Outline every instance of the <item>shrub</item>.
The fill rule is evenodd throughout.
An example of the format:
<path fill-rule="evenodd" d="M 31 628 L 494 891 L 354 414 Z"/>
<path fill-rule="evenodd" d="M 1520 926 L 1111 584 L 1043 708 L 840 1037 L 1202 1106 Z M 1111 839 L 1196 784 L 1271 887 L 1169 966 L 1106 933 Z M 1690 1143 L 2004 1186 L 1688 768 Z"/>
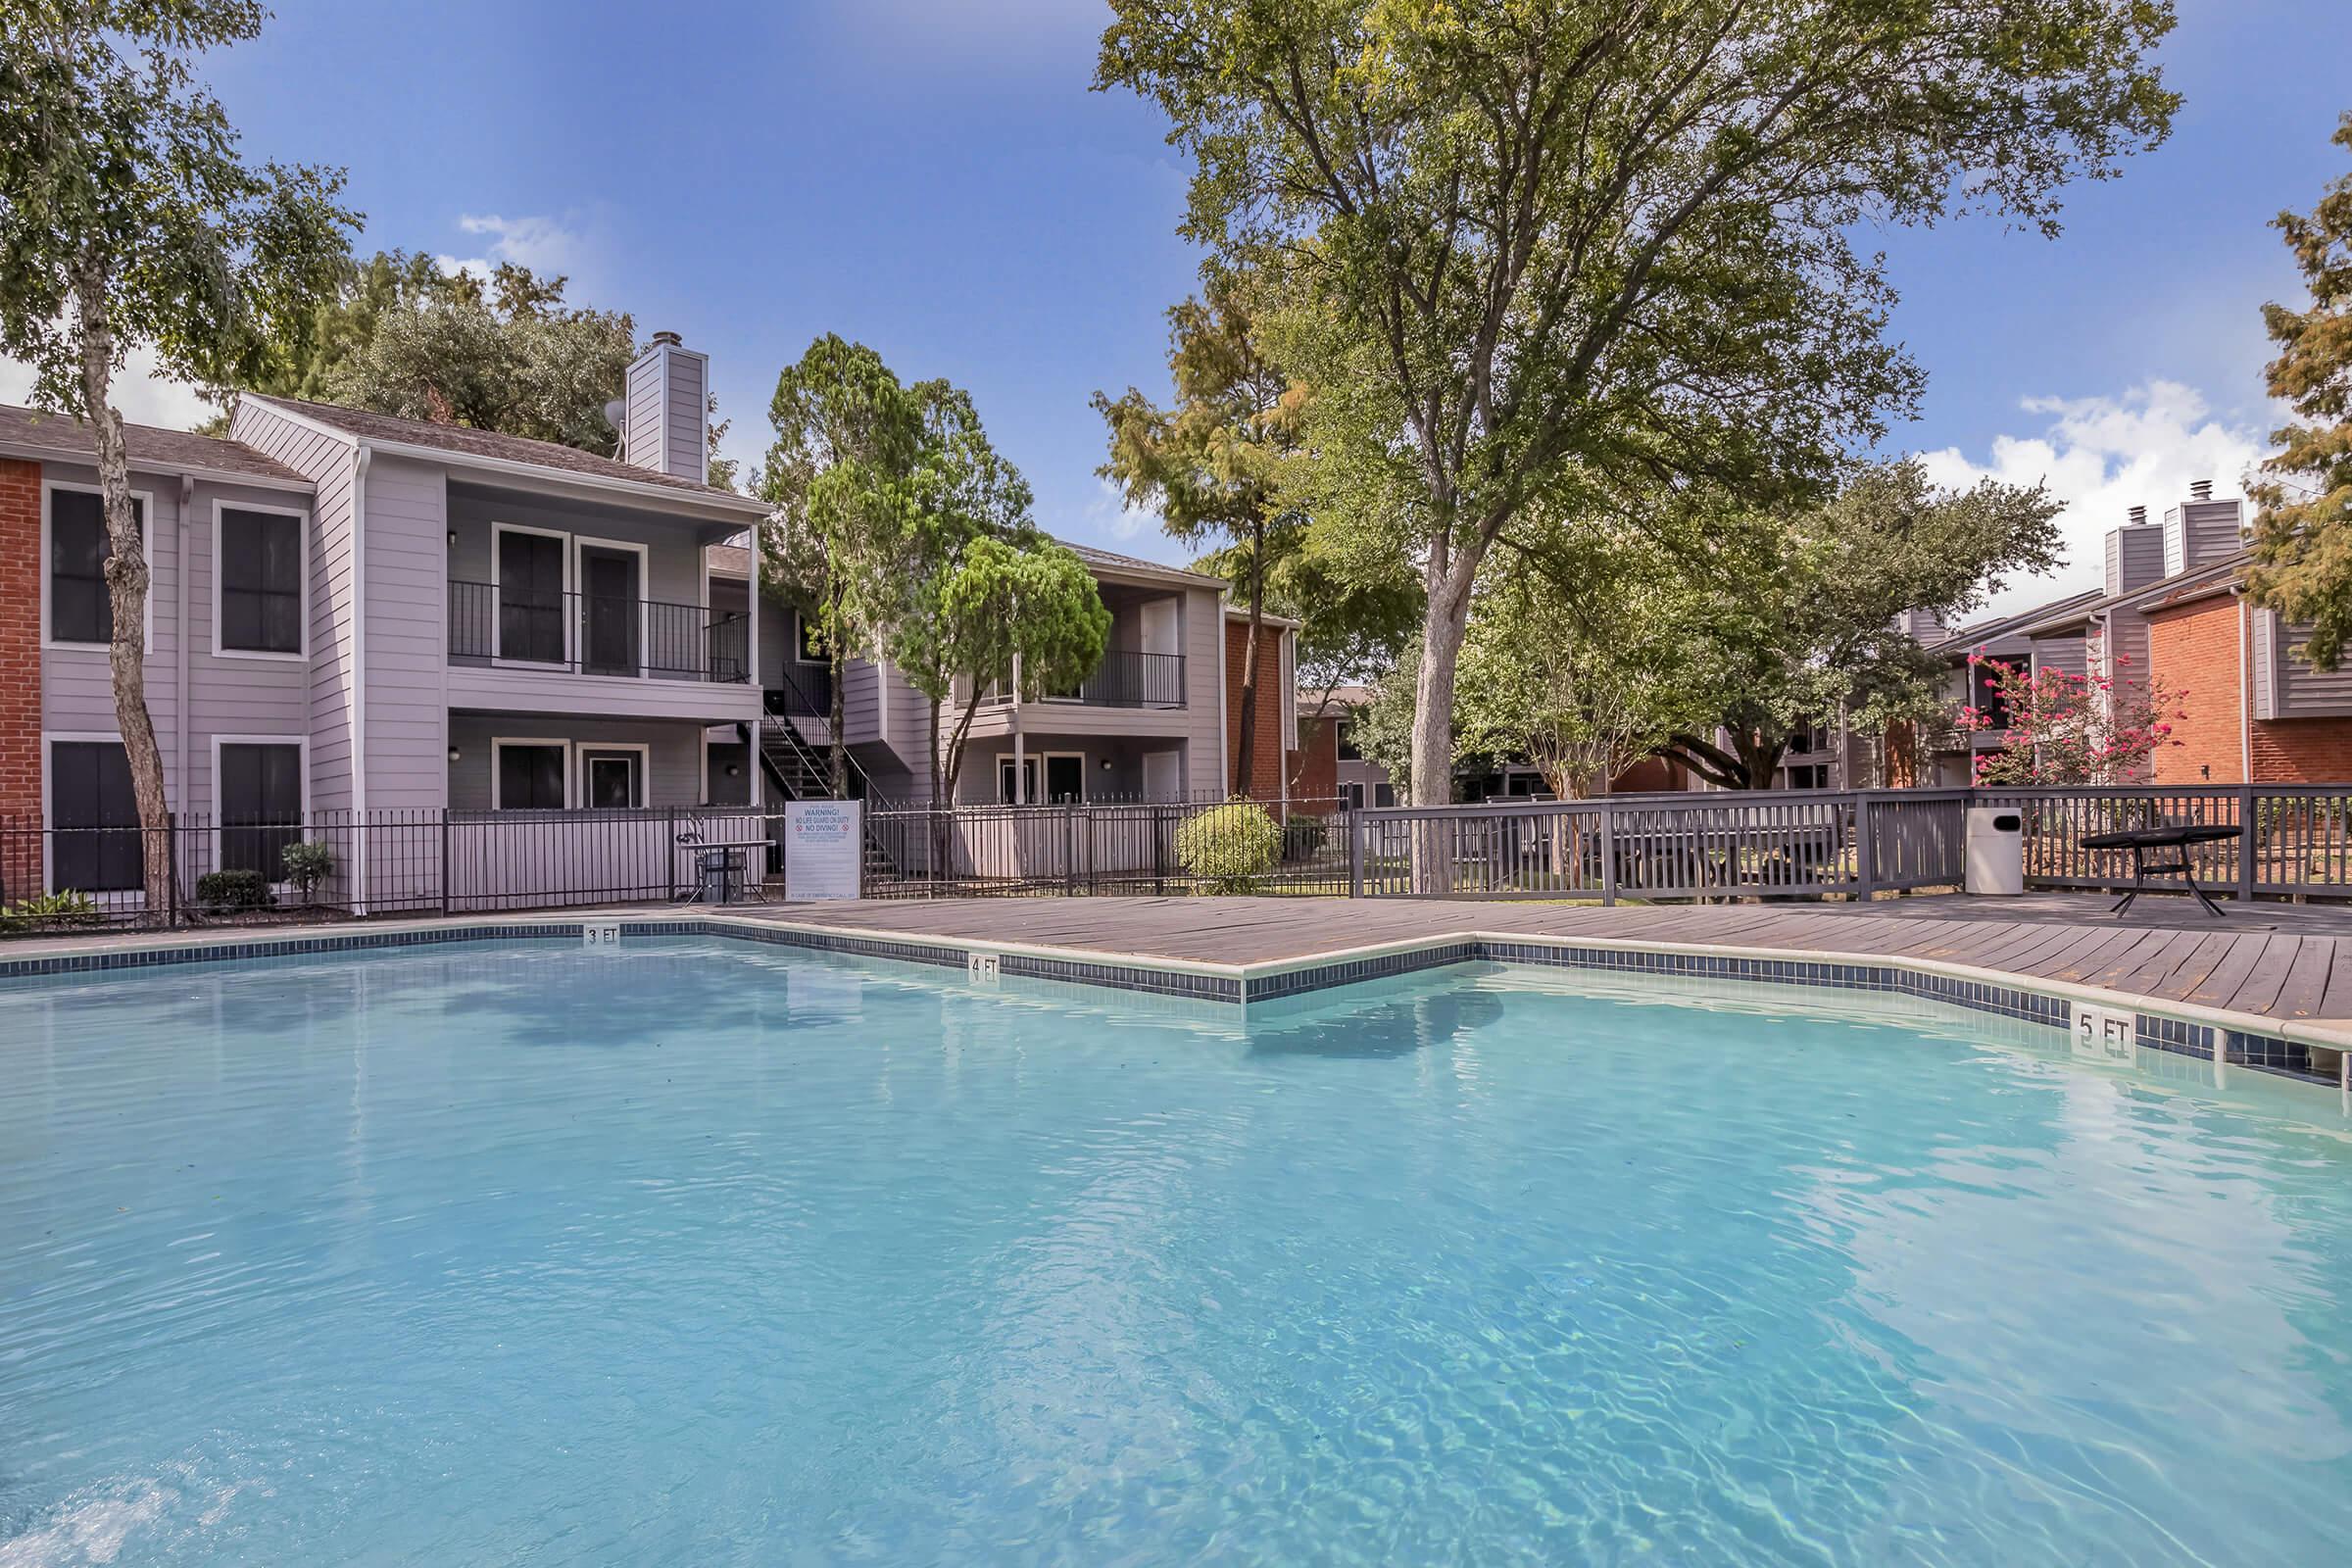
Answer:
<path fill-rule="evenodd" d="M 1326 818 L 1315 814 L 1294 813 L 1283 826 L 1283 858 L 1286 862 L 1310 859 L 1324 848 L 1330 836 Z"/>
<path fill-rule="evenodd" d="M 281 855 L 287 879 L 305 904 L 310 902 L 319 884 L 332 874 L 335 866 L 335 856 L 330 847 L 324 843 L 299 842 L 285 847 Z"/>
<path fill-rule="evenodd" d="M 269 886 L 259 871 L 248 869 L 224 869 L 205 873 L 198 878 L 195 889 L 195 904 L 210 911 L 231 913 L 269 907 L 273 902 Z"/>
<path fill-rule="evenodd" d="M 1230 894 L 1249 893 L 1277 864 L 1283 846 L 1282 829 L 1262 807 L 1239 799 L 1199 813 L 1178 826 L 1174 844 L 1179 862 L 1189 874 L 1208 884 L 1209 892 Z"/>
<path fill-rule="evenodd" d="M 0 907 L 0 933 L 23 933 L 57 927 L 95 923 L 102 917 L 96 904 L 86 895 L 72 890 L 40 895 Z"/>

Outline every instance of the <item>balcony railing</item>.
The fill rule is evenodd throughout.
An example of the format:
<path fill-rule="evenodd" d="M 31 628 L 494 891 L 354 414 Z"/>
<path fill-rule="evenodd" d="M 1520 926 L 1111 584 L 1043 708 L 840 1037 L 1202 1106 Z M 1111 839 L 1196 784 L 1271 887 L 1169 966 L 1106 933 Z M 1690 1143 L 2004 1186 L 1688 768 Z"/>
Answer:
<path fill-rule="evenodd" d="M 1090 706 L 1154 709 L 1185 707 L 1185 656 L 1114 651 L 1105 654 L 1094 673 L 1074 690 L 1046 692 L 1046 701 L 1074 702 Z"/>
<path fill-rule="evenodd" d="M 736 683 L 750 680 L 750 620 L 745 612 L 719 612 L 696 605 L 574 593 L 535 593 L 495 584 L 452 580 L 449 586 L 448 645 L 450 663 L 559 670 L 597 675 Z"/>
<path fill-rule="evenodd" d="M 829 718 L 832 709 L 832 672 L 830 664 L 787 660 L 781 667 L 779 684 L 765 692 L 767 711 L 777 713 Z"/>

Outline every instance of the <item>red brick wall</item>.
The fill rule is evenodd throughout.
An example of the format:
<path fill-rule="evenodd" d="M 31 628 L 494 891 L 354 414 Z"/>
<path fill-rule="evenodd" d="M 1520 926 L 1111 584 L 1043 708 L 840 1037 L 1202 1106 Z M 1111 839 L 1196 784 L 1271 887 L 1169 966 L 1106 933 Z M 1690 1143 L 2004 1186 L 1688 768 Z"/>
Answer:
<path fill-rule="evenodd" d="M 1248 644 L 1247 621 L 1227 619 L 1225 652 L 1228 794 L 1247 793 L 1256 800 L 1278 800 L 1282 797 L 1283 761 L 1290 738 L 1282 732 L 1284 675 L 1281 661 L 1282 627 L 1261 625 L 1259 646 L 1255 740 L 1250 786 L 1245 793 L 1239 774 L 1244 654 Z"/>
<path fill-rule="evenodd" d="M 1295 799 L 1307 802 L 1329 801 L 1337 797 L 1338 719 L 1333 717 L 1301 719 L 1299 726 L 1301 746 L 1292 756 L 1290 796 Z"/>
<path fill-rule="evenodd" d="M 37 464 L 0 459 L 0 823 L 18 816 L 36 817 L 41 813 L 39 746 L 42 723 L 39 631 L 39 521 L 41 469 Z M 0 904 L 38 890 L 37 840 L 26 835 L 14 850 L 0 851 Z"/>
<path fill-rule="evenodd" d="M 2321 717 L 2283 720 L 2256 720 L 2250 741 L 2256 782 L 2329 784 L 2352 782 L 2352 717 Z"/>
<path fill-rule="evenodd" d="M 2150 677 L 2181 693 L 2185 717 L 2174 721 L 2178 745 L 2159 748 L 2154 757 L 2154 781 L 2160 784 L 2243 783 L 2243 695 L 2239 613 L 2234 598 L 2223 596 L 2148 615 Z"/>

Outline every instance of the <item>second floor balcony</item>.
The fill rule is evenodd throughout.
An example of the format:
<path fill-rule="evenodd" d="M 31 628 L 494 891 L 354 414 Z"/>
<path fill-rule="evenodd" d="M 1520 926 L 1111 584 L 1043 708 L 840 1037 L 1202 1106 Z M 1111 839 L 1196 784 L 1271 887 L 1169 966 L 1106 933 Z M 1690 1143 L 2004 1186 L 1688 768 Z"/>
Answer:
<path fill-rule="evenodd" d="M 449 584 L 448 655 L 451 664 L 553 671 L 660 680 L 745 684 L 751 679 L 751 625 L 742 611 L 720 612 L 700 605 L 453 579 Z"/>
<path fill-rule="evenodd" d="M 1040 701 L 1102 707 L 1137 709 L 1180 709 L 1187 706 L 1185 655 L 1108 651 L 1092 674 L 1073 688 L 1046 691 Z M 1010 693 L 1001 685 L 992 687 L 983 702 L 1000 705 L 1010 701 Z"/>

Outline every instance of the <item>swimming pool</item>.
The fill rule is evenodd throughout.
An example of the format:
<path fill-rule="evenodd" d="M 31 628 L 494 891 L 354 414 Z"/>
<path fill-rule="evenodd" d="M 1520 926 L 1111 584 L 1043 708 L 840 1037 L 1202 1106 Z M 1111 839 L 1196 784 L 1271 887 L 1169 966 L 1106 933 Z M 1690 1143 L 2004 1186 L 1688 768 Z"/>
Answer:
<path fill-rule="evenodd" d="M 31 1563 L 959 1561 L 2328 1562 L 2352 1553 L 2352 1151 L 2332 1096 L 2237 1072 L 2227 1092 L 2072 1061 L 2058 1033 L 1973 1015 L 1883 1023 L 1887 998 L 1798 1000 L 1489 965 L 1381 982 L 1250 1010 L 1028 981 L 983 991 L 940 972 L 716 940 L 645 940 L 605 949 L 522 942 L 182 968 L 0 987 L 0 1568 Z"/>

